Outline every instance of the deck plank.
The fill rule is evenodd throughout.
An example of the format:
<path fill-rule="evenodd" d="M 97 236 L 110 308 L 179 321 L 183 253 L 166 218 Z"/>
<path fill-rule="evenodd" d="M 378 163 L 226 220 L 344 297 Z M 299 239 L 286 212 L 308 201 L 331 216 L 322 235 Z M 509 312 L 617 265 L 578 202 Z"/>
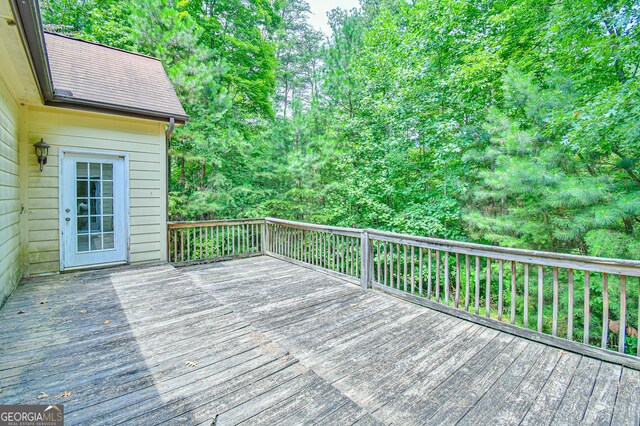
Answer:
<path fill-rule="evenodd" d="M 0 312 L 0 403 L 64 403 L 67 424 L 209 424 L 217 417 L 219 426 L 238 424 L 323 424 L 340 425 L 491 423 L 496 424 L 561 424 L 586 423 L 639 425 L 640 371 L 624 368 L 546 346 L 440 313 L 375 291 L 367 291 L 332 276 L 266 256 L 175 269 L 165 264 L 107 269 L 23 281 Z M 71 395 L 53 398 L 66 391 Z"/>

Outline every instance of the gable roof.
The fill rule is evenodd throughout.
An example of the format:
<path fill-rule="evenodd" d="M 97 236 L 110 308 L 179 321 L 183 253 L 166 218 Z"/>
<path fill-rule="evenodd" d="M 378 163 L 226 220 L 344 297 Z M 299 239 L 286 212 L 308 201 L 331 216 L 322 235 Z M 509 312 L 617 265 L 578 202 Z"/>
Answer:
<path fill-rule="evenodd" d="M 43 28 L 38 0 L 9 0 L 41 97 L 45 104 L 55 106 L 96 111 L 178 123 L 183 123 L 189 119 L 178 99 L 174 89 L 159 60 L 151 57 L 73 38 L 44 32 Z"/>
<path fill-rule="evenodd" d="M 50 33 L 45 33 L 45 41 L 54 89 L 54 96 L 59 101 L 83 101 L 104 107 L 110 106 L 132 111 L 145 112 L 150 116 L 173 117 L 177 120 L 184 121 L 188 118 L 159 59 L 98 44 Z"/>

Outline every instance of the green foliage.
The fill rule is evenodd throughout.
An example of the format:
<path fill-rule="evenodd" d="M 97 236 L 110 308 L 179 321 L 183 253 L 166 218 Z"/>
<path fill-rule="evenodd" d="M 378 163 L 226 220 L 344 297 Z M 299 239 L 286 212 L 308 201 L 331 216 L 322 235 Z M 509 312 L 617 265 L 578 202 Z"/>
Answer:
<path fill-rule="evenodd" d="M 206 0 L 122 0 L 44 0 L 41 5 L 48 29 L 160 57 L 192 121 L 175 132 L 171 144 L 170 213 L 175 220 L 267 215 L 347 226 L 368 226 L 415 234 L 485 242 L 509 246 L 638 259 L 640 217 L 640 133 L 639 32 L 640 8 L 636 1 L 466 0 L 364 0 L 358 10 L 334 10 L 328 15 L 333 33 L 327 38 L 308 25 L 309 5 L 305 0 Z"/>

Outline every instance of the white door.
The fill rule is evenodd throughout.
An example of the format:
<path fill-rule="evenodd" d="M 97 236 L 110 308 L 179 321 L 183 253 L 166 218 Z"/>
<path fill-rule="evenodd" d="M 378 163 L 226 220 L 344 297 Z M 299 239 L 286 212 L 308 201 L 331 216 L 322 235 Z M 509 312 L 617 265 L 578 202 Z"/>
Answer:
<path fill-rule="evenodd" d="M 63 269 L 115 263 L 123 263 L 127 261 L 128 215 L 126 185 L 127 173 L 125 167 L 125 157 L 117 155 L 100 155 L 62 152 L 60 193 L 61 199 L 61 265 Z"/>

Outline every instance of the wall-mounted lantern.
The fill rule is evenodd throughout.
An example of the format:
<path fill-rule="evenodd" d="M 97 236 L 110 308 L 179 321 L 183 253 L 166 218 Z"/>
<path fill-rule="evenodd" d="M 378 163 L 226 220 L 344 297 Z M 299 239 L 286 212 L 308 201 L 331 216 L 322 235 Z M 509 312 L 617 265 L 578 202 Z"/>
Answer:
<path fill-rule="evenodd" d="M 40 171 L 43 172 L 43 166 L 47 164 L 47 159 L 48 153 L 50 146 L 42 139 L 33 145 L 35 148 L 35 152 L 38 159 L 38 162 L 40 166 Z"/>

